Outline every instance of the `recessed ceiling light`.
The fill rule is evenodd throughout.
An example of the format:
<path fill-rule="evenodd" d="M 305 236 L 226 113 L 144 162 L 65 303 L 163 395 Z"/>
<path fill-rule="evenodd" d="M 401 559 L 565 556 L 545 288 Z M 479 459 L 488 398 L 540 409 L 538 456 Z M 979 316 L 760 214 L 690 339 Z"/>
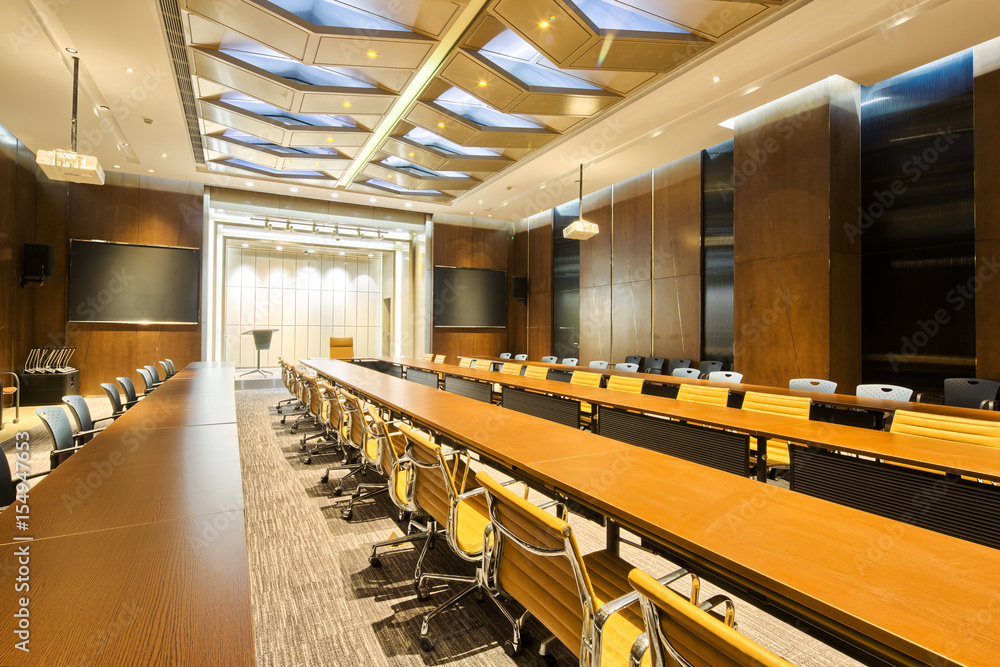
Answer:
<path fill-rule="evenodd" d="M 444 122 L 440 122 L 436 125 L 440 128 L 444 128 L 445 127 L 445 123 Z"/>
<path fill-rule="evenodd" d="M 506 206 L 508 203 L 509 202 L 504 202 L 503 201 L 502 206 Z"/>
<path fill-rule="evenodd" d="M 560 158 L 560 161 L 563 162 L 565 161 L 565 158 Z"/>
<path fill-rule="evenodd" d="M 280 251 L 283 250 L 283 246 L 278 245 L 280 246 L 276 246 L 276 250 Z"/>
<path fill-rule="evenodd" d="M 544 184 L 540 186 L 540 189 L 544 190 L 546 188 L 546 184 L 545 186 Z"/>
<path fill-rule="evenodd" d="M 65 50 L 70 53 L 73 54 L 77 54 L 78 52 L 78 50 L 74 48 L 68 47 Z"/>
<path fill-rule="evenodd" d="M 166 153 L 162 153 L 161 156 L 161 158 L 166 158 L 167 156 L 167 154 Z"/>
<path fill-rule="evenodd" d="M 339 254 L 340 256 L 344 256 L 346 253 L 344 251 L 340 251 Z"/>
<path fill-rule="evenodd" d="M 351 106 L 351 102 L 347 101 L 346 101 L 342 103 L 345 108 L 350 108 Z"/>
<path fill-rule="evenodd" d="M 250 244 L 244 243 L 242 245 L 243 248 L 248 248 Z"/>
<path fill-rule="evenodd" d="M 408 157 L 414 157 L 415 155 L 415 153 L 411 152 L 407 154 L 410 156 Z"/>
<path fill-rule="evenodd" d="M 481 80 L 477 83 L 480 87 L 484 87 L 488 85 L 486 84 L 489 83 L 485 80 Z"/>
<path fill-rule="evenodd" d="M 474 211 L 470 211 L 470 215 L 474 215 Z"/>
<path fill-rule="evenodd" d="M 478 203 L 481 204 L 484 202 L 482 200 L 478 200 Z"/>
<path fill-rule="evenodd" d="M 372 196 L 370 199 L 369 197 L 369 202 L 374 203 L 378 200 Z"/>
<path fill-rule="evenodd" d="M 307 249 L 306 252 L 306 254 L 312 254 L 316 251 L 313 249 Z"/>
<path fill-rule="evenodd" d="M 366 55 L 368 56 L 366 57 L 373 58 L 371 59 L 377 58 L 378 54 L 377 51 L 373 50 L 369 50 Z"/>
<path fill-rule="evenodd" d="M 547 20 L 543 20 L 538 23 L 539 28 L 545 29 L 549 27 L 551 23 Z"/>
<path fill-rule="evenodd" d="M 109 107 L 106 105 L 100 105 L 99 108 L 100 110 L 107 111 L 109 110 Z"/>
<path fill-rule="evenodd" d="M 319 167 L 320 165 L 321 164 L 317 162 L 313 164 L 315 165 L 313 166 Z"/>
<path fill-rule="evenodd" d="M 131 145 L 128 143 L 123 143 L 122 146 L 124 147 L 128 147 Z"/>
<path fill-rule="evenodd" d="M 374 257 L 374 254 L 370 253 L 369 252 L 368 257 Z"/>
<path fill-rule="evenodd" d="M 338 198 L 339 196 L 339 194 L 335 192 L 333 192 L 332 194 L 331 192 L 331 197 L 334 198 Z"/>
<path fill-rule="evenodd" d="M 149 169 L 148 172 L 151 173 L 155 173 L 153 169 Z"/>
<path fill-rule="evenodd" d="M 298 192 L 298 188 L 294 187 L 290 188 L 290 190 L 291 192 L 296 193 Z"/>
<path fill-rule="evenodd" d="M 246 181 L 245 184 L 246 187 L 253 187 L 254 185 L 255 184 L 251 181 Z"/>
<path fill-rule="evenodd" d="M 120 168 L 120 165 L 116 164 L 112 166 L 117 169 Z"/>
<path fill-rule="evenodd" d="M 130 67 L 126 67 L 125 70 L 128 74 L 134 73 L 134 69 Z"/>
<path fill-rule="evenodd" d="M 488 214 L 488 217 L 491 218 L 492 218 L 492 214 Z"/>
<path fill-rule="evenodd" d="M 412 207 L 412 203 L 410 202 L 406 202 L 405 205 L 405 207 Z"/>
<path fill-rule="evenodd" d="M 721 78 L 719 76 L 715 76 L 712 80 L 715 84 L 716 83 L 720 82 Z"/>
<path fill-rule="evenodd" d="M 334 140 L 334 138 L 332 137 L 328 137 L 325 139 L 329 142 L 333 142 Z"/>

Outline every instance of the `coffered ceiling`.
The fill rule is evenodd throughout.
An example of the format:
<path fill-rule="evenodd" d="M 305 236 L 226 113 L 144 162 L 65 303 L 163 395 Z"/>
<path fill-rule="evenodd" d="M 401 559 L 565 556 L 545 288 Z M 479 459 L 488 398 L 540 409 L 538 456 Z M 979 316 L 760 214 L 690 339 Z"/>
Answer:
<path fill-rule="evenodd" d="M 392 0 L 180 0 L 183 34 L 169 35 L 186 45 L 198 121 L 191 144 L 203 149 L 204 165 L 208 170 L 434 202 L 448 202 L 511 168 L 520 160 L 614 107 L 666 74 L 781 9 L 782 0 L 755 2 L 704 0 L 485 0 L 404 2 Z"/>

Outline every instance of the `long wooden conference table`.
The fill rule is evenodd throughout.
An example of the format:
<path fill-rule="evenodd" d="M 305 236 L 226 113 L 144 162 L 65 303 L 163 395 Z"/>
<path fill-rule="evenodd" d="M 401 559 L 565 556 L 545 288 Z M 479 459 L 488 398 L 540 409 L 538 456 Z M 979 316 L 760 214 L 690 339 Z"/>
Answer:
<path fill-rule="evenodd" d="M 254 655 L 241 474 L 235 411 L 233 364 L 197 362 L 175 374 L 30 489 L 27 516 L 16 513 L 17 502 L 0 514 L 0 582 L 3 604 L 0 621 L 0 665 L 254 665 Z M 20 597 L 28 598 L 29 653 L 16 648 Z M 28 567 L 25 583 L 31 588 L 15 593 L 21 565 Z M 18 529 L 17 520 L 27 518 L 27 530 Z"/>
<path fill-rule="evenodd" d="M 758 482 L 504 408 L 426 386 L 343 361 L 310 359 L 304 362 L 320 374 L 399 415 L 405 415 L 448 440 L 468 448 L 571 503 L 606 517 L 611 540 L 621 525 L 657 545 L 680 562 L 823 629 L 884 662 L 899 665 L 994 665 L 1000 652 L 996 618 L 1000 611 L 1000 551 L 900 522 Z"/>

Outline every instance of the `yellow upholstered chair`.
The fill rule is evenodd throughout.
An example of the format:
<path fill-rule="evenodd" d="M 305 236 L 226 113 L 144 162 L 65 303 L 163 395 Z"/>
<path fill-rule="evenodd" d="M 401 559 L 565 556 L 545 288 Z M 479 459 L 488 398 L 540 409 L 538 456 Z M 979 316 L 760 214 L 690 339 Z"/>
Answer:
<path fill-rule="evenodd" d="M 695 384 L 684 384 L 678 389 L 677 400 L 682 400 L 710 405 L 725 407 L 728 405 L 729 387 L 720 387 Z"/>
<path fill-rule="evenodd" d="M 474 359 L 466 357 L 460 358 L 459 367 L 464 368 L 472 368 L 473 366 Z"/>
<path fill-rule="evenodd" d="M 633 566 L 606 550 L 582 556 L 571 525 L 562 518 L 544 511 L 500 485 L 484 472 L 479 472 L 476 479 L 486 492 L 493 537 L 487 548 L 485 570 L 490 577 L 491 591 L 496 595 L 513 598 L 554 635 L 542 642 L 541 654 L 546 656 L 551 639 L 557 639 L 578 658 L 582 667 L 625 666 L 632 644 L 642 632 L 642 621 L 635 604 L 637 596 L 628 584 L 627 577 Z M 504 643 L 507 654 L 515 654 L 521 649 L 521 634 L 526 615 L 516 619 L 501 603 L 501 608 L 513 628 L 513 639 Z M 673 578 L 684 576 L 685 572 L 677 572 Z"/>
<path fill-rule="evenodd" d="M 344 458 L 340 464 L 328 467 L 320 482 L 325 483 L 329 482 L 329 473 L 334 470 L 344 470 L 349 471 L 340 478 L 331 492 L 332 497 L 343 494 L 343 481 L 372 469 L 377 469 L 378 447 L 377 440 L 369 435 L 366 418 L 362 407 L 356 396 L 341 388 L 334 388 L 338 400 L 330 405 L 333 410 L 333 423 L 340 423 L 339 434 L 340 442 L 344 451 Z"/>
<path fill-rule="evenodd" d="M 546 380 L 548 376 L 548 368 L 541 366 L 527 365 L 523 377 Z"/>
<path fill-rule="evenodd" d="M 523 366 L 519 363 L 507 362 L 502 364 L 500 372 L 504 374 L 513 375 L 520 375 Z"/>
<path fill-rule="evenodd" d="M 600 387 L 602 376 L 596 373 L 581 371 L 573 371 L 570 381 L 570 384 L 592 387 Z M 581 423 L 587 427 L 591 422 L 592 408 L 590 403 L 581 400 L 580 410 L 581 408 Z"/>
<path fill-rule="evenodd" d="M 354 358 L 353 340 L 353 337 L 330 337 L 330 357 L 335 359 Z"/>
<path fill-rule="evenodd" d="M 731 600 L 722 596 L 716 596 L 702 604 L 687 600 L 640 570 L 634 569 L 628 574 L 628 581 L 639 595 L 645 630 L 645 641 L 634 644 L 630 663 L 632 667 L 647 663 L 653 667 L 793 667 L 791 663 L 743 636 L 734 627 L 735 609 Z M 708 611 L 721 604 L 726 605 L 723 619 Z"/>
<path fill-rule="evenodd" d="M 996 422 L 905 410 L 895 410 L 889 432 L 925 437 L 954 442 L 1000 448 L 1000 422 Z M 889 462 L 898 465 L 941 474 L 941 470 L 931 470 L 901 463 Z M 972 479 L 964 476 L 963 479 Z"/>
<path fill-rule="evenodd" d="M 434 363 L 445 363 L 446 357 L 447 356 L 443 354 L 439 354 L 434 357 Z"/>
<path fill-rule="evenodd" d="M 810 398 L 767 393 L 763 392 L 745 392 L 742 410 L 785 416 L 808 421 L 812 402 Z M 767 449 L 768 467 L 787 466 L 791 463 L 787 442 L 769 440 Z"/>
<path fill-rule="evenodd" d="M 619 391 L 641 394 L 644 382 L 643 377 L 628 377 L 611 375 L 608 380 L 607 389 Z"/>
<path fill-rule="evenodd" d="M 421 360 L 427 362 L 433 362 L 434 358 L 434 354 L 432 353 L 423 353 L 421 357 Z"/>

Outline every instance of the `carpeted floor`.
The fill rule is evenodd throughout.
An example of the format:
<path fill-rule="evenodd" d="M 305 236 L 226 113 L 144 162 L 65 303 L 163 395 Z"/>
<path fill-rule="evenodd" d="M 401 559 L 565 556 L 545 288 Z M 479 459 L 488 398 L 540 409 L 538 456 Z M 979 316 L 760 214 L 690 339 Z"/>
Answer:
<path fill-rule="evenodd" d="M 327 461 L 317 458 L 308 466 L 300 461 L 299 438 L 282 425 L 273 405 L 288 394 L 283 390 L 238 390 L 237 401 L 257 663 L 260 667 L 320 665 L 534 665 L 539 640 L 549 635 L 535 621 L 527 628 L 534 639 L 515 660 L 504 655 L 502 644 L 510 628 L 491 602 L 480 604 L 471 599 L 432 621 L 438 644 L 433 652 L 423 653 L 418 646 L 422 616 L 460 589 L 461 584 L 437 585 L 429 601 L 417 600 L 411 580 L 418 552 L 406 545 L 383 556 L 383 568 L 371 568 L 367 561 L 370 544 L 404 532 L 405 527 L 394 521 L 396 510 L 385 496 L 356 504 L 352 521 L 343 521 L 326 485 L 319 482 Z M 799 666 L 848 666 L 861 664 L 732 595 L 736 602 L 739 627 L 743 633 Z M 451 554 L 441 541 L 425 561 L 425 571 L 472 573 L 473 567 Z M 666 560 L 623 544 L 622 557 L 657 576 L 676 568 Z M 585 552 L 603 547 L 603 528 L 574 515 L 570 520 Z M 560 646 L 557 653 L 561 666 L 575 663 L 571 653 Z M 702 599 L 719 591 L 704 581 Z"/>

